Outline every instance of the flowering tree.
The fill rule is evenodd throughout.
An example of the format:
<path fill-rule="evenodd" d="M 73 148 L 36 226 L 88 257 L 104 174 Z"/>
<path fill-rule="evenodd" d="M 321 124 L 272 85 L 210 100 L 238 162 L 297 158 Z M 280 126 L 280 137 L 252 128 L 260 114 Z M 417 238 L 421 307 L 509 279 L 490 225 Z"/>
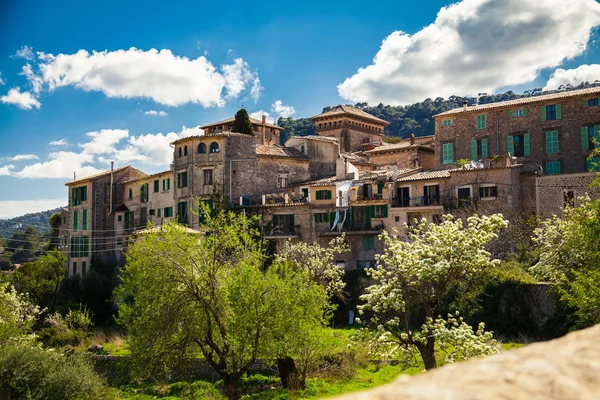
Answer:
<path fill-rule="evenodd" d="M 38 307 L 29 302 L 27 297 L 16 292 L 15 288 L 11 288 L 6 284 L 0 284 L 0 345 L 3 345 L 12 340 L 18 340 L 26 338 L 34 323 L 38 316 L 40 311 Z"/>
<path fill-rule="evenodd" d="M 451 215 L 444 216 L 441 225 L 431 224 L 424 219 L 408 233 L 408 241 L 402 241 L 396 236 L 383 231 L 381 238 L 385 244 L 384 253 L 378 257 L 378 263 L 376 269 L 368 269 L 367 274 L 375 281 L 361 298 L 366 303 L 358 309 L 365 317 L 363 321 L 370 329 L 376 342 L 372 348 L 388 351 L 388 355 L 399 354 L 412 354 L 415 347 L 420 354 L 426 369 L 436 368 L 435 342 L 454 344 L 459 343 L 462 355 L 458 358 L 466 358 L 494 352 L 489 343 L 490 334 L 484 332 L 482 327 L 475 333 L 463 321 L 451 318 L 447 321 L 433 318 L 440 312 L 439 302 L 452 290 L 467 282 L 484 268 L 489 268 L 500 262 L 492 259 L 484 246 L 497 236 L 500 229 L 506 227 L 507 223 L 499 213 L 488 217 L 473 216 L 468 218 L 466 228 L 461 220 L 454 220 Z"/>

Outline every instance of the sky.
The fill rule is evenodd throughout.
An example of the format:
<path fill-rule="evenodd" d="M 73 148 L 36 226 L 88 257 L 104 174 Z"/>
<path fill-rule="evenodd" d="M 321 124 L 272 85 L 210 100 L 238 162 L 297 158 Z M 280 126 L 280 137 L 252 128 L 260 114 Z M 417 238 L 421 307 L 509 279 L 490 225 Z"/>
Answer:
<path fill-rule="evenodd" d="M 304 118 L 321 112 L 324 106 L 358 103 L 404 105 L 430 98 L 546 88 L 600 79 L 600 48 L 598 30 L 600 23 L 600 4 L 595 0 L 465 0 L 458 2 L 432 0 L 420 2 L 403 0 L 326 2 L 320 1 L 230 1 L 226 3 L 197 1 L 58 1 L 0 0 L 0 215 L 0 219 L 67 205 L 66 182 L 108 169 L 112 160 L 117 167 L 132 165 L 150 174 L 168 169 L 172 154 L 169 143 L 183 136 L 201 134 L 200 125 L 231 117 L 242 106 L 255 116 Z"/>

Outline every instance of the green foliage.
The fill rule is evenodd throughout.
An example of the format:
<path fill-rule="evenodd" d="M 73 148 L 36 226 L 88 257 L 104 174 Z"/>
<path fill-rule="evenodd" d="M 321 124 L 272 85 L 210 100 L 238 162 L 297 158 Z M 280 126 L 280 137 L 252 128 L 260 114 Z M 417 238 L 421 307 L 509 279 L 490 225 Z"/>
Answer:
<path fill-rule="evenodd" d="M 250 121 L 250 118 L 246 110 L 247 109 L 242 108 L 236 112 L 232 128 L 232 132 L 235 132 L 244 134 L 254 136 L 254 133 L 252 125 Z"/>
<path fill-rule="evenodd" d="M 16 232 L 20 230 L 24 227 L 33 226 L 37 227 L 40 232 L 44 232 L 50 229 L 49 219 L 55 212 L 60 212 L 60 208 L 34 213 L 30 213 L 17 217 L 9 219 L 0 219 L 0 236 L 10 237 Z"/>
<path fill-rule="evenodd" d="M 32 227 L 28 227 L 27 229 L 14 232 L 12 236 L 7 241 L 7 246 L 12 252 L 11 261 L 15 264 L 21 264 L 25 262 L 32 261 L 43 253 L 45 246 L 45 242 L 38 231 Z"/>
<path fill-rule="evenodd" d="M 38 331 L 37 334 L 40 340 L 45 346 L 50 347 L 77 346 L 81 344 L 83 340 L 90 336 L 89 329 L 93 326 L 91 313 L 84 305 L 83 309 L 80 304 L 79 309 L 70 309 L 65 317 L 58 313 L 53 314 L 47 317 L 44 322 L 45 326 Z"/>
<path fill-rule="evenodd" d="M 0 346 L 10 342 L 18 342 L 29 334 L 39 314 L 39 308 L 31 303 L 26 295 L 22 295 L 16 292 L 15 288 L 9 288 L 8 284 L 0 284 Z"/>
<path fill-rule="evenodd" d="M 19 346 L 0 346 L 0 396 L 4 399 L 38 399 L 42 400 L 85 399 L 99 399 L 106 398 L 101 378 L 94 372 L 90 363 L 81 355 L 72 355 L 67 357 L 52 350 L 45 350 L 39 347 L 33 346 L 17 345 Z"/>

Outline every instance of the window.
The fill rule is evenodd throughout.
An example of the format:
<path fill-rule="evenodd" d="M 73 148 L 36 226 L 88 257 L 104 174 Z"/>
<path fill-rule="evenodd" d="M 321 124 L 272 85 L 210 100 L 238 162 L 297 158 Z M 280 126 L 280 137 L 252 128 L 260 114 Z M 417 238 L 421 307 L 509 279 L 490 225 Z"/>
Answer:
<path fill-rule="evenodd" d="M 159 180 L 154 180 L 153 185 L 153 189 L 154 193 L 160 192 L 159 191 L 160 184 Z"/>
<path fill-rule="evenodd" d="M 551 120 L 560 120 L 562 116 L 561 115 L 561 105 L 559 104 L 555 104 L 553 105 L 541 106 L 541 119 L 542 121 Z"/>
<path fill-rule="evenodd" d="M 586 151 L 590 149 L 600 147 L 600 124 L 595 126 L 587 126 L 581 127 L 581 142 L 582 150 Z"/>
<path fill-rule="evenodd" d="M 183 148 L 179 147 L 178 152 L 179 157 L 182 157 L 182 149 Z"/>
<path fill-rule="evenodd" d="M 396 223 L 400 223 L 400 216 L 395 216 L 395 221 Z"/>
<path fill-rule="evenodd" d="M 86 262 L 82 262 L 82 276 L 86 274 Z"/>
<path fill-rule="evenodd" d="M 314 222 L 329 222 L 329 213 L 327 212 L 323 213 L 315 213 L 314 216 Z"/>
<path fill-rule="evenodd" d="M 146 184 L 141 185 L 140 190 L 140 200 L 143 204 L 144 203 L 148 202 L 148 196 L 149 186 L 146 182 Z"/>
<path fill-rule="evenodd" d="M 357 267 L 358 269 L 375 268 L 375 260 L 359 260 L 357 263 Z"/>
<path fill-rule="evenodd" d="M 87 201 L 87 186 L 80 186 L 82 187 L 72 188 L 71 191 L 71 204 L 74 205 L 78 205 L 82 203 L 83 201 Z"/>
<path fill-rule="evenodd" d="M 186 146 L 188 145 L 184 146 L 184 156 L 187 156 L 188 152 L 188 147 Z"/>
<path fill-rule="evenodd" d="M 598 157 L 594 157 L 592 158 L 588 158 L 587 161 L 587 168 L 589 172 L 599 172 L 600 170 L 600 158 Z"/>
<path fill-rule="evenodd" d="M 301 146 L 300 150 L 303 155 L 305 152 L 305 145 L 301 145 Z"/>
<path fill-rule="evenodd" d="M 479 115 L 475 118 L 477 118 L 477 128 L 478 130 L 485 129 L 486 127 L 486 116 L 484 113 L 483 115 Z"/>
<path fill-rule="evenodd" d="M 483 199 L 484 198 L 496 198 L 497 196 L 497 187 L 495 186 L 487 186 L 481 187 L 480 185 L 479 190 L 479 197 Z"/>
<path fill-rule="evenodd" d="M 583 100 L 583 107 L 585 108 L 589 107 L 598 106 L 599 104 L 599 99 L 597 98 L 593 98 L 595 99 L 589 99 Z"/>
<path fill-rule="evenodd" d="M 409 207 L 410 205 L 410 188 L 408 187 L 401 187 L 397 189 L 397 198 L 396 202 L 397 206 L 402 207 Z"/>
<path fill-rule="evenodd" d="M 187 171 L 183 171 L 183 172 L 178 173 L 177 178 L 177 187 L 180 188 L 184 188 L 188 186 L 187 181 Z"/>
<path fill-rule="evenodd" d="M 524 109 L 510 110 L 509 109 L 508 114 L 509 118 L 518 117 L 523 117 L 528 115 L 528 111 L 526 108 L 522 108 Z"/>
<path fill-rule="evenodd" d="M 216 142 L 212 142 L 210 145 L 210 153 L 215 153 L 219 152 L 219 144 Z"/>
<path fill-rule="evenodd" d="M 471 159 L 473 160 L 477 160 L 481 158 L 484 158 L 488 156 L 488 151 L 487 140 L 485 137 L 484 139 L 472 140 L 471 141 Z"/>
<path fill-rule="evenodd" d="M 332 199 L 332 194 L 331 190 L 317 190 L 316 193 L 316 200 L 325 200 Z"/>
<path fill-rule="evenodd" d="M 560 165 L 560 161 L 549 161 L 545 163 L 545 173 L 549 175 L 560 174 L 560 169 L 561 171 Z"/>
<path fill-rule="evenodd" d="M 178 210 L 177 214 L 178 222 L 182 224 L 187 224 L 188 222 L 187 202 L 179 202 L 177 206 L 177 210 Z"/>
<path fill-rule="evenodd" d="M 428 186 L 424 186 L 424 198 L 423 205 L 428 206 L 434 205 L 438 205 L 440 201 L 440 189 L 439 185 L 426 185 Z"/>
<path fill-rule="evenodd" d="M 295 216 L 292 214 L 287 214 L 285 215 L 273 215 L 272 223 L 273 227 L 273 234 L 286 234 L 295 235 Z"/>
<path fill-rule="evenodd" d="M 147 207 L 142 207 L 140 211 L 140 226 L 144 227 L 145 226 L 147 225 L 148 221 L 148 211 Z"/>
<path fill-rule="evenodd" d="M 72 275 L 77 275 L 77 262 L 73 262 L 72 265 Z"/>
<path fill-rule="evenodd" d="M 563 208 L 573 208 L 574 206 L 575 194 L 573 190 L 566 190 L 566 188 L 563 192 Z"/>
<path fill-rule="evenodd" d="M 134 212 L 125 212 L 124 225 L 125 232 L 133 229 L 134 227 Z"/>
<path fill-rule="evenodd" d="M 387 205 L 377 205 L 375 206 L 375 210 L 374 217 L 377 218 L 387 218 L 388 214 L 388 210 Z"/>
<path fill-rule="evenodd" d="M 546 134 L 546 153 L 549 154 L 555 154 L 559 152 L 558 133 L 558 131 L 547 131 Z"/>
<path fill-rule="evenodd" d="M 73 213 L 73 231 L 77 231 L 78 229 L 78 211 L 75 210 Z"/>
<path fill-rule="evenodd" d="M 374 250 L 375 248 L 375 236 L 369 235 L 367 236 L 363 236 L 362 239 L 362 246 L 363 250 Z"/>
<path fill-rule="evenodd" d="M 451 143 L 444 143 L 442 147 L 443 149 L 443 164 L 451 164 L 454 162 L 453 157 L 453 144 Z"/>
<path fill-rule="evenodd" d="M 87 209 L 83 209 L 82 212 L 82 230 L 87 230 Z"/>
<path fill-rule="evenodd" d="M 285 188 L 287 187 L 289 183 L 289 179 L 287 175 L 281 175 L 277 177 L 277 187 L 280 188 Z"/>
<path fill-rule="evenodd" d="M 163 179 L 163 183 L 162 181 L 163 187 L 163 191 L 167 191 L 170 190 L 170 178 L 166 178 L 168 179 Z"/>
<path fill-rule="evenodd" d="M 128 199 L 131 200 L 133 199 L 133 192 L 131 188 L 130 187 L 128 195 Z"/>
<path fill-rule="evenodd" d="M 461 207 L 465 207 L 471 205 L 472 196 L 471 195 L 471 188 L 470 186 L 468 187 L 462 187 L 457 189 L 458 206 Z"/>
<path fill-rule="evenodd" d="M 444 119 L 442 123 L 443 128 L 444 127 L 448 127 L 452 126 L 452 120 L 450 119 Z"/>
<path fill-rule="evenodd" d="M 119 221 L 117 222 L 122 222 L 122 215 L 118 215 L 117 220 Z"/>
<path fill-rule="evenodd" d="M 156 210 L 154 209 L 150 209 L 149 211 L 149 215 L 151 216 L 155 216 L 156 214 Z"/>
<path fill-rule="evenodd" d="M 524 134 L 520 135 L 512 135 L 507 137 L 507 152 L 516 157 L 525 157 L 530 156 L 530 134 Z"/>
<path fill-rule="evenodd" d="M 157 209 L 157 217 L 160 218 L 161 216 L 161 209 L 159 209 L 161 208 Z"/>
<path fill-rule="evenodd" d="M 204 185 L 212 185 L 213 183 L 213 170 L 211 169 L 205 169 L 207 170 L 203 170 Z"/>
<path fill-rule="evenodd" d="M 164 211 L 163 214 L 164 218 L 169 218 L 173 216 L 173 207 L 165 207 L 163 211 Z"/>
<path fill-rule="evenodd" d="M 206 152 L 206 144 L 204 143 L 200 143 L 198 146 L 198 153 L 201 154 L 205 154 Z"/>

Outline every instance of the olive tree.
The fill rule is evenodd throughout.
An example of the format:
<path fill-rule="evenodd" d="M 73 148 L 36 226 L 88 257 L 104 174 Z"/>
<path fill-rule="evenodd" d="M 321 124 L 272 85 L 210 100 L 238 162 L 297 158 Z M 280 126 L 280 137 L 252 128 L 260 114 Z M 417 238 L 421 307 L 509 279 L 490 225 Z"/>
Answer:
<path fill-rule="evenodd" d="M 479 346 L 491 337 L 480 328 L 475 334 L 469 326 L 453 317 L 444 323 L 438 316 L 440 312 L 440 302 L 451 290 L 455 290 L 483 269 L 492 267 L 500 261 L 492 259 L 484 246 L 497 236 L 500 229 L 506 227 L 508 223 L 498 214 L 487 217 L 471 216 L 464 227 L 461 219 L 456 220 L 450 215 L 445 215 L 439 225 L 429 223 L 424 219 L 409 232 L 407 241 L 385 232 L 380 236 L 385 245 L 384 253 L 379 256 L 376 268 L 367 269 L 367 273 L 374 282 L 360 298 L 366 303 L 359 307 L 359 312 L 365 316 L 362 320 L 374 335 L 373 348 L 390 356 L 399 354 L 410 355 L 415 347 L 423 360 L 426 369 L 436 368 L 435 348 L 436 340 L 452 341 L 453 337 L 463 341 L 461 347 L 473 350 L 469 355 L 486 354 L 496 351 L 491 346 Z M 470 329 L 471 334 L 465 336 Z M 470 337 L 474 340 L 465 340 Z"/>

